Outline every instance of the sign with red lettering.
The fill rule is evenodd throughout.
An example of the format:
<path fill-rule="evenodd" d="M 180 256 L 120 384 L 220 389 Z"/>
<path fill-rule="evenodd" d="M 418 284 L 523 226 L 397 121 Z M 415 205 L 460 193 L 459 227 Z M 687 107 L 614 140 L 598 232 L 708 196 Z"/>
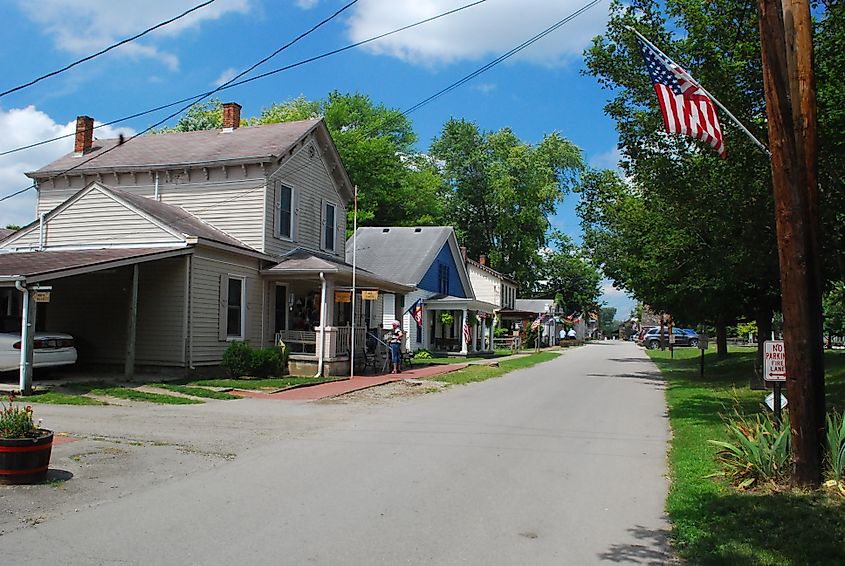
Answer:
<path fill-rule="evenodd" d="M 781 382 L 786 382 L 786 372 L 784 344 L 782 340 L 770 340 L 764 342 L 764 381 Z"/>

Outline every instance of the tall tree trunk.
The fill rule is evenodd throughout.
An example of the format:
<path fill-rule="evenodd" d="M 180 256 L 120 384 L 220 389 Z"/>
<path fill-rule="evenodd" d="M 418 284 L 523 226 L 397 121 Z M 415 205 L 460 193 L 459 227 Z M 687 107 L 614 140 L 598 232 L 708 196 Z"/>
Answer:
<path fill-rule="evenodd" d="M 717 359 L 721 360 L 726 359 L 728 354 L 727 345 L 727 324 L 723 321 L 716 321 L 716 335 Z"/>
<path fill-rule="evenodd" d="M 763 368 L 764 342 L 771 338 L 772 326 L 772 311 L 771 307 L 763 307 L 758 313 L 756 317 L 756 322 L 758 330 L 757 341 L 757 352 L 754 370 L 750 380 L 750 388 L 753 390 L 765 390 L 767 386 L 763 378 Z"/>

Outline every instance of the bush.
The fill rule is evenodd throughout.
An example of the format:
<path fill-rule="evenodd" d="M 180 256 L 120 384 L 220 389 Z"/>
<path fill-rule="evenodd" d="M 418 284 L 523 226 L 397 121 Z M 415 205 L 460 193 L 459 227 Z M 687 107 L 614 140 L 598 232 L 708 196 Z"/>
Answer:
<path fill-rule="evenodd" d="M 775 425 L 771 416 L 757 413 L 751 416 L 745 416 L 735 410 L 731 418 L 725 418 L 729 440 L 725 441 L 710 440 L 709 442 L 719 447 L 716 459 L 723 469 L 723 475 L 741 490 L 763 482 L 778 484 L 788 481 L 791 466 L 790 441 L 790 427 L 787 413 L 783 412 L 783 421 L 779 430 Z"/>
<path fill-rule="evenodd" d="M 222 367 L 230 377 L 238 377 L 250 375 L 252 367 L 252 350 L 247 342 L 233 341 L 229 345 L 223 355 L 221 365 Z"/>
<path fill-rule="evenodd" d="M 261 377 L 277 376 L 282 375 L 287 364 L 288 352 L 284 346 L 255 349 L 251 348 L 247 342 L 233 341 L 224 353 L 221 365 L 228 375 L 235 378 L 244 376 Z"/>
<path fill-rule="evenodd" d="M 432 358 L 432 354 L 427 350 L 423 349 L 419 349 L 414 352 L 414 358 L 417 359 L 430 359 Z"/>

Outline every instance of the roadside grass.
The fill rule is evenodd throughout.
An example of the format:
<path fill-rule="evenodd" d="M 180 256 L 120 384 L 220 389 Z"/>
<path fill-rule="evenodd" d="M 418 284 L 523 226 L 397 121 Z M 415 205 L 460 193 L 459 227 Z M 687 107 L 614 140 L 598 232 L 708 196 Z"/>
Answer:
<path fill-rule="evenodd" d="M 107 403 L 103 401 L 79 395 L 64 393 L 56 391 L 46 391 L 42 392 L 35 392 L 29 396 L 20 396 L 15 399 L 23 403 L 63 404 L 70 405 L 106 405 Z"/>
<path fill-rule="evenodd" d="M 186 395 L 203 398 L 207 398 L 221 400 L 225 400 L 240 399 L 240 397 L 227 393 L 199 387 L 193 387 L 184 385 L 165 383 L 150 383 L 149 386 L 167 390 Z"/>
<path fill-rule="evenodd" d="M 754 351 L 746 348 L 731 350 L 726 360 L 717 360 L 714 348 L 705 353 L 705 377 L 699 378 L 699 350 L 678 348 L 671 360 L 668 351 L 649 351 L 650 355 L 667 380 L 667 400 L 673 435 L 669 456 L 671 486 L 666 507 L 672 522 L 675 548 L 682 557 L 696 564 L 827 564 L 840 563 L 845 552 L 845 499 L 822 492 L 775 492 L 769 491 L 739 492 L 718 478 L 708 477 L 719 471 L 715 458 L 717 448 L 706 441 L 727 439 L 722 417 L 735 407 L 745 414 L 769 410 L 763 404 L 766 391 L 751 391 L 748 386 L 753 371 Z M 828 409 L 845 407 L 845 352 L 826 352 Z"/>
<path fill-rule="evenodd" d="M 198 399 L 193 399 L 157 393 L 152 393 L 141 391 L 127 387 L 113 386 L 108 386 L 96 381 L 95 383 L 80 383 L 68 384 L 67 388 L 82 395 L 88 394 L 113 397 L 123 399 L 161 404 L 199 404 L 204 402 Z"/>
<path fill-rule="evenodd" d="M 435 377 L 434 380 L 456 385 L 482 381 L 508 373 L 515 370 L 530 367 L 557 358 L 560 354 L 548 352 L 541 352 L 527 355 L 523 357 L 501 361 L 498 366 L 476 365 L 471 365 L 464 369 Z"/>
<path fill-rule="evenodd" d="M 418 365 L 429 364 L 449 364 L 462 363 L 466 361 L 493 359 L 511 354 L 500 354 L 498 353 L 491 356 L 472 355 L 464 356 L 440 356 L 429 358 L 414 358 L 413 363 Z"/>
<path fill-rule="evenodd" d="M 193 381 L 188 384 L 193 386 L 244 389 L 250 390 L 265 389 L 280 389 L 307 384 L 315 384 L 336 381 L 336 378 L 324 378 L 300 377 L 291 376 L 291 377 L 259 379 L 233 379 L 229 378 L 198 380 Z"/>

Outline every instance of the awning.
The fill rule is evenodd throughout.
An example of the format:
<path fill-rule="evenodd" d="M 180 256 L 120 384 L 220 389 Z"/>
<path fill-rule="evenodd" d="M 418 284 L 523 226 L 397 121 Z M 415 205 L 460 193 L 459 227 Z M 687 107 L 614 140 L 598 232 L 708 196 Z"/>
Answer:
<path fill-rule="evenodd" d="M 170 247 L 166 248 L 109 248 L 86 250 L 56 250 L 0 254 L 0 286 L 12 286 L 15 280 L 25 280 L 32 283 L 77 275 L 192 253 L 193 249 L 188 247 Z"/>
<path fill-rule="evenodd" d="M 467 310 L 484 312 L 491 314 L 496 310 L 498 310 L 498 306 L 494 304 L 474 299 L 463 298 L 451 296 L 442 296 L 434 298 L 423 299 L 423 307 L 436 310 Z"/>

